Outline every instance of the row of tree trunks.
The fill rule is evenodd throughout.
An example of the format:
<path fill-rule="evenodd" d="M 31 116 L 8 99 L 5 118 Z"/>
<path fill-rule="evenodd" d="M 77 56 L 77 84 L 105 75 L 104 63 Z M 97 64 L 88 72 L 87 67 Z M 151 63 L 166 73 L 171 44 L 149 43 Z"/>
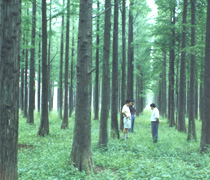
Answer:
<path fill-rule="evenodd" d="M 19 81 L 20 59 L 20 53 L 21 31 L 21 0 L 14 0 L 12 1 L 0 1 L 0 131 L 0 180 L 17 180 L 18 178 L 17 156 L 18 144 L 18 132 L 19 98 Z"/>

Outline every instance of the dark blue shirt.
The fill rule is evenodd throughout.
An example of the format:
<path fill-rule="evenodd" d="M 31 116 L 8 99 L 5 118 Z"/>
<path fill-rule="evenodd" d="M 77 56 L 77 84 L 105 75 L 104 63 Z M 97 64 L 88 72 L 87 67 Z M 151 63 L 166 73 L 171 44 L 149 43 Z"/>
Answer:
<path fill-rule="evenodd" d="M 135 114 L 136 110 L 133 106 L 129 106 L 130 111 L 132 115 Z"/>

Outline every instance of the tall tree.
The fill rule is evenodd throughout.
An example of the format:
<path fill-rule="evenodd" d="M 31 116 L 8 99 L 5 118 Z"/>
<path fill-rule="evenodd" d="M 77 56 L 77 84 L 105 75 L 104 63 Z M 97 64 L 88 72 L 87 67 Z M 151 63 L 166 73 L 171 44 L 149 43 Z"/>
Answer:
<path fill-rule="evenodd" d="M 210 100 L 210 93 L 209 95 L 210 89 L 210 70 L 209 72 L 210 66 L 210 60 L 209 62 L 210 56 L 210 50 L 209 52 L 210 46 L 210 0 L 208 0 L 207 3 L 207 13 L 206 28 L 206 32 L 205 51 L 205 57 L 204 76 L 204 96 L 203 115 L 204 115 L 202 123 L 201 141 L 200 148 L 201 146 L 201 151 L 205 151 L 205 150 L 209 149 L 210 145 L 210 133 L 209 129 L 210 125 L 210 110 L 209 112 L 210 103 L 209 98 Z"/>
<path fill-rule="evenodd" d="M 38 73 L 37 88 L 37 109 L 40 114 L 40 104 L 41 100 L 40 102 L 41 94 L 41 27 L 39 30 L 39 43 L 38 58 Z"/>
<path fill-rule="evenodd" d="M 19 100 L 19 80 L 20 56 L 21 20 L 21 0 L 17 0 L 15 1 L 0 1 L 0 147 L 0 179 L 3 180 L 9 180 L 7 179 L 17 180 L 18 178 L 17 153 L 18 149 L 18 122 Z"/>
<path fill-rule="evenodd" d="M 95 102 L 94 111 L 94 119 L 97 120 L 98 120 L 99 112 L 99 51 L 100 37 L 99 33 L 100 29 L 100 19 L 98 15 L 97 20 L 97 27 L 96 44 L 96 67 L 95 84 L 95 99 L 94 104 Z M 97 2 L 97 10 L 99 13 L 100 8 L 100 4 L 99 0 Z"/>
<path fill-rule="evenodd" d="M 35 98 L 35 46 L 36 28 L 36 0 L 33 0 L 32 3 L 33 10 L 32 11 L 32 23 L 31 46 L 31 51 L 30 68 L 30 75 L 29 92 L 29 107 L 28 112 L 27 123 L 34 124 L 34 116 Z"/>
<path fill-rule="evenodd" d="M 100 121 L 99 140 L 98 145 L 100 146 L 104 146 L 106 147 L 108 142 L 107 123 L 109 115 L 110 99 L 110 76 L 109 66 L 110 46 L 110 41 L 111 21 L 111 0 L 105 0 L 105 10 L 106 8 L 105 15 L 104 34 L 103 56 L 103 66 L 102 89 L 102 97 L 101 112 Z"/>
<path fill-rule="evenodd" d="M 197 139 L 196 135 L 195 124 L 195 52 L 193 51 L 191 51 L 191 56 L 190 73 L 190 97 L 189 102 L 190 100 L 189 109 L 189 116 L 188 131 L 188 135 L 187 140 L 189 141 L 191 138 L 191 134 L 192 134 L 194 139 L 196 140 Z M 191 0 L 191 46 L 193 50 L 195 47 L 195 12 L 195 4 L 196 6 L 195 0 Z"/>
<path fill-rule="evenodd" d="M 122 63 L 121 70 L 122 68 L 121 87 L 121 108 L 122 108 L 125 102 L 126 83 L 125 80 L 126 82 L 126 30 L 125 32 L 126 24 L 126 0 L 123 0 L 122 3 Z M 121 112 L 120 115 L 121 113 L 120 124 L 120 129 L 123 130 L 123 116 Z"/>
<path fill-rule="evenodd" d="M 74 30 L 75 29 L 73 25 L 72 36 L 72 54 L 71 58 L 72 56 L 71 61 L 71 74 L 70 81 L 69 96 L 69 116 L 71 116 L 73 111 L 73 87 L 74 71 L 74 58 L 75 54 L 74 56 L 75 49 L 74 34 L 75 33 Z"/>
<path fill-rule="evenodd" d="M 120 1 L 116 0 L 113 2 L 115 3 L 114 10 L 114 19 L 113 38 L 113 49 L 112 68 L 112 90 L 111 107 L 111 137 L 113 138 L 117 137 L 119 139 L 118 119 L 118 2 Z"/>
<path fill-rule="evenodd" d="M 129 99 L 133 99 L 133 79 L 134 75 L 132 74 L 134 74 L 133 69 L 134 53 L 133 40 L 133 0 L 130 0 L 129 17 L 129 28 L 128 32 L 129 30 L 128 43 L 128 64 L 127 68 L 128 66 L 127 73 L 127 98 Z"/>
<path fill-rule="evenodd" d="M 25 44 L 27 48 L 26 48 L 25 59 L 25 66 L 24 81 L 24 110 L 23 117 L 27 118 L 28 106 L 28 47 L 27 47 L 28 45 L 28 31 L 26 34 L 26 40 Z M 29 14 L 29 10 L 27 7 L 27 17 Z"/>
<path fill-rule="evenodd" d="M 24 105 L 24 66 L 23 68 L 24 63 L 25 49 L 23 49 L 22 52 L 22 54 L 20 66 L 20 73 L 21 71 L 20 76 L 20 82 L 21 80 L 20 85 L 20 103 L 19 103 L 21 111 L 23 111 Z M 25 39 L 23 35 L 23 40 L 25 43 Z"/>
<path fill-rule="evenodd" d="M 185 114 L 186 98 L 185 92 L 186 82 L 185 67 L 186 69 L 186 49 L 185 51 L 186 45 L 186 33 L 187 27 L 186 29 L 187 17 L 187 4 L 188 4 L 187 0 L 184 0 L 183 11 L 183 17 L 182 24 L 183 28 L 182 33 L 182 47 L 181 58 L 180 75 L 180 83 L 179 100 L 179 110 L 178 127 L 178 131 L 186 132 L 185 118 Z"/>
<path fill-rule="evenodd" d="M 69 64 L 69 28 L 70 30 L 69 26 L 70 22 L 69 23 L 70 19 L 69 21 L 70 15 L 70 0 L 67 0 L 67 14 L 66 31 L 66 43 L 65 60 L 65 85 L 64 83 L 65 88 L 64 101 L 64 116 L 61 127 L 63 129 L 68 128 L 68 80 Z"/>
<path fill-rule="evenodd" d="M 59 82 L 59 100 L 58 98 L 59 102 L 59 115 L 62 120 L 63 103 L 63 55 L 64 39 L 64 14 L 62 14 L 61 33 L 61 40 L 60 55 L 60 67 Z M 63 7 L 65 3 L 65 0 L 63 0 Z"/>
<path fill-rule="evenodd" d="M 169 100 L 169 118 L 169 126 L 172 127 L 175 125 L 174 114 L 174 108 L 175 110 L 174 103 L 174 78 L 175 74 L 174 71 L 175 53 L 175 6 L 176 8 L 175 1 L 172 6 L 172 11 L 171 22 L 173 27 L 172 28 L 172 37 L 170 53 L 169 62 L 169 96 L 168 94 Z"/>
<path fill-rule="evenodd" d="M 49 127 L 48 108 L 48 74 L 47 55 L 47 27 L 46 8 L 46 0 L 42 0 L 42 98 L 41 115 L 41 119 L 38 135 L 42 136 L 50 134 L 49 133 Z"/>
<path fill-rule="evenodd" d="M 166 64 L 167 59 L 166 56 L 166 52 L 163 52 L 163 68 L 162 77 L 161 90 L 162 88 L 161 95 L 161 102 L 162 112 L 162 116 L 166 117 L 167 102 L 166 97 L 167 97 L 166 92 L 166 88 L 167 90 L 166 85 L 167 85 L 166 78 L 166 67 L 167 69 Z"/>
<path fill-rule="evenodd" d="M 90 95 L 91 89 L 91 71 L 90 62 L 92 59 L 92 0 L 80 0 L 79 24 L 78 40 L 77 61 L 77 84 L 76 107 L 75 122 L 74 137 L 72 147 L 71 155 L 70 157 L 74 164 L 79 170 L 79 171 L 86 170 L 86 172 L 90 172 L 93 168 L 92 154 L 91 149 L 91 108 L 90 103 L 91 99 Z"/>

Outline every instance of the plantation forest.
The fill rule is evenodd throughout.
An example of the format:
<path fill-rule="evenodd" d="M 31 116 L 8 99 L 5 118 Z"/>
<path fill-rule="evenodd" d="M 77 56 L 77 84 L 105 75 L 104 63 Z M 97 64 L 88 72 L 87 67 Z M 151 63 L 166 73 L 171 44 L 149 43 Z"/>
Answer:
<path fill-rule="evenodd" d="M 0 0 L 0 180 L 119 180 L 167 180 L 171 179 L 176 180 L 210 179 L 210 0 Z M 154 112 L 152 102 L 156 105 L 158 128 L 158 141 L 154 142 L 152 117 Z M 126 135 L 124 107 L 126 105 L 131 115 L 133 125 Z M 131 112 L 127 104 L 128 101 L 134 102 L 135 114 Z"/>

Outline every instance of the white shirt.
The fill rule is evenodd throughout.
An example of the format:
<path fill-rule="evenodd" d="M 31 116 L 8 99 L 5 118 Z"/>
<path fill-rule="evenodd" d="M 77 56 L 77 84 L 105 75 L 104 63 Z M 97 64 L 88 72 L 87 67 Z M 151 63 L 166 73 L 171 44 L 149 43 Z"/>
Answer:
<path fill-rule="evenodd" d="M 156 108 L 154 108 L 152 112 L 151 119 L 151 121 L 157 121 L 157 118 L 159 118 L 159 110 Z"/>
<path fill-rule="evenodd" d="M 126 112 L 125 113 L 127 117 L 131 117 L 131 115 L 129 107 L 125 104 L 122 109 L 122 112 Z"/>

